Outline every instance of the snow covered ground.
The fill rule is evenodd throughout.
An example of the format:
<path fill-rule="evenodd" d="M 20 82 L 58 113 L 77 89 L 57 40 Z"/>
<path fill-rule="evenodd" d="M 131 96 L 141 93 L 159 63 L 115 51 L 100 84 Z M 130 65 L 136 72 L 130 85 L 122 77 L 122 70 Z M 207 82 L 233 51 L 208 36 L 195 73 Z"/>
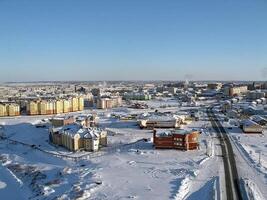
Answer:
<path fill-rule="evenodd" d="M 203 116 L 203 120 L 189 124 L 185 129 L 203 129 L 200 139 L 200 150 L 189 151 L 185 152 L 174 150 L 155 150 L 151 142 L 152 132 L 148 130 L 140 130 L 135 121 L 121 121 L 102 115 L 100 120 L 101 126 L 107 128 L 112 133 L 108 137 L 109 145 L 98 153 L 79 152 L 75 153 L 69 152 L 63 148 L 54 146 L 48 143 L 48 133 L 46 128 L 36 128 L 34 124 L 45 117 L 33 117 L 25 116 L 13 118 L 0 119 L 0 124 L 4 125 L 4 134 L 10 139 L 21 143 L 4 140 L 0 140 L 0 196 L 6 199 L 107 199 L 160 199 L 224 199 L 224 182 L 223 167 L 219 143 L 211 129 L 209 130 L 210 124 L 206 121 L 206 116 Z M 70 157 L 77 157 L 88 154 L 96 156 L 89 157 L 81 157 L 81 159 L 70 159 Z M 117 112 L 136 112 L 131 109 L 121 109 Z M 212 144 L 209 151 L 214 152 L 207 156 L 207 144 Z"/>

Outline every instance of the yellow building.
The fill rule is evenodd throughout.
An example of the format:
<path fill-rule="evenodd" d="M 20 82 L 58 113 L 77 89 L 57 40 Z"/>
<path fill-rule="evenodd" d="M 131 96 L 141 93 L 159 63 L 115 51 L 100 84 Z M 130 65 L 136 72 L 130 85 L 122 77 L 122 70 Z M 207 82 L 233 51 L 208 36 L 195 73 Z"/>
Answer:
<path fill-rule="evenodd" d="M 70 110 L 71 107 L 71 103 L 70 100 L 66 99 L 64 99 L 63 102 L 63 113 L 71 112 L 71 108 Z"/>
<path fill-rule="evenodd" d="M 4 104 L 0 104 L 0 116 L 2 117 L 3 116 L 7 116 L 7 112 L 6 105 Z"/>
<path fill-rule="evenodd" d="M 47 102 L 47 113 L 46 114 L 50 115 L 55 113 L 55 101 L 51 100 Z"/>
<path fill-rule="evenodd" d="M 75 97 L 67 99 L 49 100 L 29 101 L 27 104 L 26 109 L 27 107 L 27 113 L 30 115 L 48 115 L 65 113 L 78 111 L 82 111 L 84 108 L 84 102 L 82 97 Z"/>
<path fill-rule="evenodd" d="M 30 115 L 38 115 L 39 114 L 38 109 L 38 101 L 29 101 L 27 105 L 27 113 Z"/>
<path fill-rule="evenodd" d="M 72 101 L 72 111 L 75 112 L 79 110 L 79 99 L 77 97 L 73 97 L 71 101 Z"/>
<path fill-rule="evenodd" d="M 42 115 L 46 115 L 47 113 L 47 106 L 48 108 L 47 103 L 48 105 L 47 101 L 41 101 L 39 102 L 38 103 L 38 114 Z"/>
<path fill-rule="evenodd" d="M 78 99 L 78 105 L 79 103 L 78 107 L 79 112 L 80 111 L 84 110 L 84 98 L 80 96 Z"/>
<path fill-rule="evenodd" d="M 2 104 L 1 102 L 0 107 L 0 116 L 16 116 L 20 115 L 20 106 L 18 104 L 14 103 L 4 103 Z"/>
<path fill-rule="evenodd" d="M 63 113 L 63 100 L 56 100 L 55 105 L 55 109 L 54 113 L 56 114 L 60 114 Z"/>

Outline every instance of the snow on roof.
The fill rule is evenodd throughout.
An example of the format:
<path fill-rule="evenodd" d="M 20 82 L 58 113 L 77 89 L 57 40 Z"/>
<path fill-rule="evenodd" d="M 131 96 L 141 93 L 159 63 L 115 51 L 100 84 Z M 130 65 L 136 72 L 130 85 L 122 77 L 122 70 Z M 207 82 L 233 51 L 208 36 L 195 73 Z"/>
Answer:
<path fill-rule="evenodd" d="M 100 133 L 97 131 L 92 129 L 90 130 L 91 129 L 86 129 L 86 135 L 85 133 L 84 138 L 93 138 L 91 139 L 95 138 L 99 138 Z"/>
<path fill-rule="evenodd" d="M 56 116 L 58 117 L 54 117 L 53 120 L 64 120 L 69 119 L 74 117 L 72 116 Z"/>
<path fill-rule="evenodd" d="M 263 121 L 267 122 L 267 120 L 263 117 L 259 115 L 255 115 L 251 116 L 251 119 L 254 121 L 258 122 Z"/>
<path fill-rule="evenodd" d="M 77 133 L 78 135 L 79 133 L 80 137 L 89 138 L 98 138 L 102 130 L 100 129 L 94 128 L 88 127 L 90 128 L 85 128 L 81 126 L 81 125 L 77 123 L 72 123 L 74 124 L 71 124 L 56 128 L 53 128 L 54 133 L 56 131 L 57 131 L 61 134 L 66 134 L 72 136 L 70 137 L 74 137 Z"/>
<path fill-rule="evenodd" d="M 181 116 L 175 115 L 163 113 L 143 113 L 141 117 L 139 118 L 142 119 L 152 121 L 174 121 L 178 119 L 179 118 L 184 118 Z"/>
<path fill-rule="evenodd" d="M 164 137 L 172 136 L 172 134 L 170 130 L 159 130 L 161 131 L 157 131 L 156 134 L 157 136 Z"/>
<path fill-rule="evenodd" d="M 172 121 L 177 119 L 173 116 L 165 116 L 153 115 L 149 117 L 148 120 L 153 121 Z"/>
<path fill-rule="evenodd" d="M 260 125 L 253 121 L 248 119 L 242 121 L 243 126 L 249 127 L 247 126 L 252 126 L 257 125 L 255 126 L 260 126 Z"/>
<path fill-rule="evenodd" d="M 173 134 L 179 134 L 182 135 L 180 134 L 184 135 L 192 133 L 192 131 L 190 131 L 183 129 L 175 129 L 173 132 Z"/>
<path fill-rule="evenodd" d="M 84 115 L 80 115 L 76 117 L 76 121 L 82 121 L 88 119 L 93 119 L 91 118 L 95 115 L 91 114 L 82 114 Z M 97 119 L 97 116 L 96 117 Z"/>
<path fill-rule="evenodd" d="M 176 134 L 178 135 L 182 135 L 191 134 L 192 132 L 193 131 L 183 129 L 167 130 L 160 130 L 158 129 L 156 133 L 157 136 L 163 137 L 166 136 L 164 137 L 171 136 Z"/>

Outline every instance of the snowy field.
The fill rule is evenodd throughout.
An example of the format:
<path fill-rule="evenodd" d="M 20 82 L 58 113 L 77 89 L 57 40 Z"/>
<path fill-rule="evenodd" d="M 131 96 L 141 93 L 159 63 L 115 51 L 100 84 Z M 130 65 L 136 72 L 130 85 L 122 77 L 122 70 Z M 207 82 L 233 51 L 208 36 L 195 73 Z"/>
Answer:
<path fill-rule="evenodd" d="M 135 121 L 122 121 L 102 115 L 100 121 L 100 126 L 109 130 L 113 134 L 108 134 L 108 146 L 95 153 L 87 152 L 79 152 L 75 153 L 69 152 L 63 148 L 51 145 L 48 141 L 48 133 L 46 128 L 38 128 L 34 126 L 42 117 L 33 117 L 25 116 L 13 118 L 0 119 L 0 124 L 4 127 L 2 131 L 9 140 L 0 140 L 0 196 L 6 199 L 26 199 L 106 199 L 112 200 L 123 199 L 201 199 L 219 199 L 224 196 L 223 180 L 224 182 L 222 160 L 220 156 L 220 148 L 213 132 L 209 130 L 209 122 L 202 120 L 189 124 L 186 129 L 203 129 L 200 139 L 200 150 L 189 151 L 185 152 L 173 150 L 154 150 L 152 143 L 152 130 L 140 130 Z M 210 157 L 207 156 L 207 144 L 212 142 Z M 129 109 L 120 109 L 120 112 L 129 112 Z M 202 128 L 207 125 L 207 129 Z"/>

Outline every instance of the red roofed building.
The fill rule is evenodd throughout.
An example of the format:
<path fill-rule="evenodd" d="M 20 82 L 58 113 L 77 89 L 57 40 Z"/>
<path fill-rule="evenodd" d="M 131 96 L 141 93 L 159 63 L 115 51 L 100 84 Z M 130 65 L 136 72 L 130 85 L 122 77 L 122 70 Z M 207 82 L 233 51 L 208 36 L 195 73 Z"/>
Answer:
<path fill-rule="evenodd" d="M 154 130 L 153 136 L 153 140 L 155 148 L 160 149 L 172 149 L 187 150 L 191 150 L 198 149 L 199 147 L 199 142 L 198 140 L 199 136 L 199 132 L 195 131 L 189 131 L 181 129 L 177 129 L 175 130 L 160 132 L 156 131 L 158 130 Z"/>

